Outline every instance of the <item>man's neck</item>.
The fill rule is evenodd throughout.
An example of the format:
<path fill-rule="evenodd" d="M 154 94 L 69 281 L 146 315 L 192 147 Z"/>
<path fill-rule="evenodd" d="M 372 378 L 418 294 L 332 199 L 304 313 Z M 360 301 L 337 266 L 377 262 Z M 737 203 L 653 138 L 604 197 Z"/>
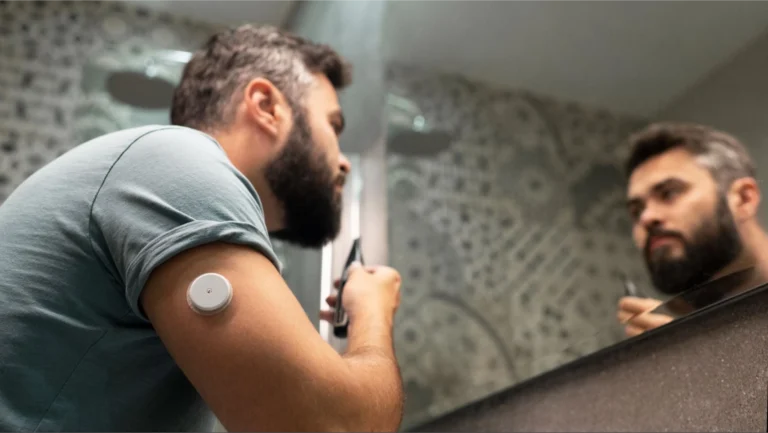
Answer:
<path fill-rule="evenodd" d="M 736 259 L 716 273 L 709 281 L 715 280 L 739 271 L 752 267 L 759 267 L 768 270 L 768 236 L 764 230 L 759 226 L 755 225 L 740 235 L 743 240 L 743 248 L 741 253 Z"/>
<path fill-rule="evenodd" d="M 721 269 L 712 276 L 709 281 L 712 281 L 745 269 L 755 266 L 755 257 L 751 252 L 743 251 L 736 260 L 733 261 Z"/>

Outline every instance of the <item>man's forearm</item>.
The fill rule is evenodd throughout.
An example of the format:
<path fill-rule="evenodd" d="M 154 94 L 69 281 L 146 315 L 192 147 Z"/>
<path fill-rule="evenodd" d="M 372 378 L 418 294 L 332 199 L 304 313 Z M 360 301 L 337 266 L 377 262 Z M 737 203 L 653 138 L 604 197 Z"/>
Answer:
<path fill-rule="evenodd" d="M 343 357 L 347 364 L 361 394 L 362 401 L 366 402 L 363 414 L 365 425 L 360 428 L 382 431 L 396 431 L 399 427 L 402 418 L 403 404 L 403 395 L 402 382 L 393 346 L 391 320 L 370 316 L 356 318 L 350 322 L 348 347 Z"/>
<path fill-rule="evenodd" d="M 384 314 L 372 312 L 373 313 L 363 313 L 350 317 L 348 344 L 345 356 L 354 354 L 366 348 L 375 348 L 389 354 L 394 358 L 393 337 L 393 318 Z"/>

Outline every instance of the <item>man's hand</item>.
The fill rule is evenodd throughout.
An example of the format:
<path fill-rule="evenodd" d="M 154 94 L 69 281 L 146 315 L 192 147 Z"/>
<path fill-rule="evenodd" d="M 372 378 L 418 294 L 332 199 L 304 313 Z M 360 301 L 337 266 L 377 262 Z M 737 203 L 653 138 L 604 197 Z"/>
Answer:
<path fill-rule="evenodd" d="M 674 318 L 666 315 L 653 313 L 651 312 L 663 303 L 662 301 L 650 298 L 643 298 L 627 296 L 622 298 L 619 302 L 617 315 L 619 322 L 625 326 L 625 332 L 629 337 L 633 337 L 647 331 L 664 325 L 674 320 Z"/>
<path fill-rule="evenodd" d="M 368 266 L 364 267 L 357 263 L 353 263 L 350 268 L 347 283 L 344 289 L 343 303 L 345 309 L 350 318 L 351 323 L 367 316 L 380 317 L 391 324 L 400 301 L 400 292 L 401 278 L 399 273 L 392 268 L 384 266 Z M 321 319 L 332 322 L 333 316 L 333 311 L 325 310 L 321 312 Z M 337 300 L 337 294 L 333 293 L 325 300 L 331 308 L 335 307 Z M 335 283 L 335 287 L 340 288 L 338 279 Z"/>

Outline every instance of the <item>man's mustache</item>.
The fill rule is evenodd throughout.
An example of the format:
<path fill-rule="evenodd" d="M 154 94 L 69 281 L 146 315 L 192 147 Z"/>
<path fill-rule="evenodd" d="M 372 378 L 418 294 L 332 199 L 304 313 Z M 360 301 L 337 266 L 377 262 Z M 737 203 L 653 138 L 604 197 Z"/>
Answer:
<path fill-rule="evenodd" d="M 660 237 L 673 237 L 678 239 L 682 242 L 686 242 L 682 234 L 682 233 L 670 230 L 666 230 L 661 228 L 653 227 L 649 230 L 647 239 L 645 244 L 644 251 L 647 257 L 650 252 L 650 246 L 652 242 L 656 239 Z"/>

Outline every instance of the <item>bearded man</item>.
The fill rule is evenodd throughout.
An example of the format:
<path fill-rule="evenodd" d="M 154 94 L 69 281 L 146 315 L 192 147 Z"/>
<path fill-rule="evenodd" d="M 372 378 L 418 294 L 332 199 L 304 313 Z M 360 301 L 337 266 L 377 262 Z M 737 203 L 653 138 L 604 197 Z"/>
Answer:
<path fill-rule="evenodd" d="M 689 311 L 728 295 L 753 287 L 761 280 L 754 267 L 764 262 L 768 252 L 768 237 L 757 218 L 761 194 L 755 175 L 754 163 L 742 143 L 733 136 L 706 126 L 687 123 L 655 123 L 630 138 L 631 151 L 626 166 L 628 175 L 627 204 L 633 225 L 632 234 L 636 246 L 641 250 L 653 284 L 664 295 L 678 295 L 707 283 L 707 294 L 671 304 L 670 308 Z M 621 323 L 626 323 L 626 334 L 633 336 L 672 321 L 672 316 L 652 313 L 644 314 L 660 305 L 661 301 L 649 298 L 625 297 L 620 300 L 618 316 Z"/>

